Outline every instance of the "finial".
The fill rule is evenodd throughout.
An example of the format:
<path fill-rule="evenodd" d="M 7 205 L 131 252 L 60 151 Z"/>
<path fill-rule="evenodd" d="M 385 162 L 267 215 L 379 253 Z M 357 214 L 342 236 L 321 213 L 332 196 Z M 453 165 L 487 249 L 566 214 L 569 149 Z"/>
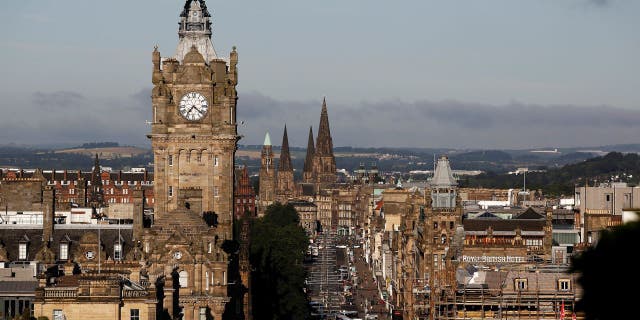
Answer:
<path fill-rule="evenodd" d="M 234 51 L 236 51 L 236 49 L 237 49 L 235 45 L 232 47 L 233 52 Z"/>
<path fill-rule="evenodd" d="M 155 44 L 154 47 L 154 51 L 158 51 L 159 46 L 157 45 L 159 44 Z"/>

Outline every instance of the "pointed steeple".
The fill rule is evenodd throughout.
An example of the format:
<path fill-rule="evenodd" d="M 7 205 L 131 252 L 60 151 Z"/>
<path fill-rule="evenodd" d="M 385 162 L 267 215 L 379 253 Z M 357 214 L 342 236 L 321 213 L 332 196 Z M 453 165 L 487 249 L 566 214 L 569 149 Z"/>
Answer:
<path fill-rule="evenodd" d="M 91 179 L 90 202 L 93 207 L 103 206 L 104 202 L 103 189 L 101 173 L 101 168 L 99 162 L 98 154 L 95 154 L 94 167 L 91 175 Z"/>
<path fill-rule="evenodd" d="M 293 171 L 293 167 L 292 167 L 290 154 L 288 140 L 287 129 L 285 124 L 283 138 L 281 148 L 280 158 L 279 162 L 278 169 L 279 172 L 286 171 Z"/>
<path fill-rule="evenodd" d="M 266 132 L 264 141 L 263 146 L 269 146 L 273 145 L 271 143 L 270 136 L 268 132 Z"/>
<path fill-rule="evenodd" d="M 453 176 L 451 168 L 449 163 L 449 159 L 445 156 L 442 156 L 438 159 L 436 168 L 433 176 L 430 182 L 432 186 L 439 187 L 451 187 L 457 185 L 457 181 Z"/>
<path fill-rule="evenodd" d="M 332 139 L 330 131 L 326 101 L 326 98 L 323 98 L 323 101 L 321 115 L 318 131 L 318 135 L 316 145 L 316 154 L 324 156 L 333 156 L 333 148 Z"/>
<path fill-rule="evenodd" d="M 304 164 L 303 172 L 312 172 L 313 166 L 313 160 L 315 152 L 314 141 L 312 126 L 310 126 L 309 133 L 308 143 L 306 156 Z"/>
<path fill-rule="evenodd" d="M 179 30 L 179 43 L 177 47 L 175 58 L 179 61 L 182 62 L 186 54 L 195 46 L 198 51 L 204 58 L 207 63 L 217 57 L 211 38 L 212 34 L 212 28 L 211 17 L 204 0 L 186 0 L 183 11 L 180 15 Z"/>

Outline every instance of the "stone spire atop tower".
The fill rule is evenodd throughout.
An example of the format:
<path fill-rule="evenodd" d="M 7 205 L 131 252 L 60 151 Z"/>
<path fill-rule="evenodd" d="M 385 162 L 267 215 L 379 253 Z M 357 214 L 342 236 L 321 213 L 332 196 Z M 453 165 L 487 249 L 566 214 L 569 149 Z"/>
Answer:
<path fill-rule="evenodd" d="M 98 154 L 96 154 L 95 157 L 93 170 L 91 176 L 90 202 L 91 206 L 95 208 L 96 207 L 100 207 L 104 205 L 103 184 L 102 186 L 101 168 L 99 162 Z"/>
<path fill-rule="evenodd" d="M 318 187 L 323 187 L 337 182 L 336 165 L 335 158 L 333 152 L 333 146 L 328 117 L 326 99 L 323 100 L 321 115 L 316 143 L 313 165 L 313 175 Z"/>
<path fill-rule="evenodd" d="M 278 166 L 278 170 L 279 172 L 284 171 L 293 171 L 293 168 L 291 162 L 291 158 L 289 148 L 287 130 L 286 126 L 285 124 L 283 138 L 281 148 L 280 158 Z"/>
<path fill-rule="evenodd" d="M 294 171 L 291 162 L 291 158 L 289 148 L 287 130 L 286 125 L 285 125 L 278 168 L 276 190 L 276 201 L 283 203 L 285 203 L 294 196 L 295 192 L 294 177 Z"/>
<path fill-rule="evenodd" d="M 259 174 L 259 192 L 258 213 L 259 217 L 263 215 L 267 207 L 274 202 L 275 194 L 275 172 L 273 160 L 273 153 L 269 133 L 267 132 L 265 136 L 265 140 L 262 148 L 261 157 L 261 166 Z"/>
<path fill-rule="evenodd" d="M 270 136 L 268 132 L 266 132 L 264 141 L 263 146 L 272 146 Z"/>
<path fill-rule="evenodd" d="M 194 46 L 203 57 L 207 63 L 217 58 L 217 56 L 211 39 L 212 35 L 212 28 L 211 17 L 204 0 L 186 0 L 183 11 L 180 15 L 179 30 L 179 42 L 176 51 L 175 57 L 178 61 L 182 62 L 185 56 Z"/>
<path fill-rule="evenodd" d="M 318 130 L 318 134 L 315 151 L 317 155 L 329 156 L 333 156 L 333 148 L 332 139 L 330 131 L 326 101 L 324 97 L 323 101 L 320 121 Z"/>
<path fill-rule="evenodd" d="M 309 183 L 307 182 L 312 182 L 313 178 L 313 160 L 315 152 L 314 141 L 312 126 L 310 126 L 309 132 L 308 143 L 305 161 L 304 160 L 303 176 L 304 182 Z"/>

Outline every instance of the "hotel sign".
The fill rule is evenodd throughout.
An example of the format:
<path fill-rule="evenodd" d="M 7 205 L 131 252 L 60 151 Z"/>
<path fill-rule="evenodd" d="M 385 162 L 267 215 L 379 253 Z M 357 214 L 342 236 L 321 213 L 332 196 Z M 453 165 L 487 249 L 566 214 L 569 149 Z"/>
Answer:
<path fill-rule="evenodd" d="M 463 262 L 478 263 L 525 263 L 528 259 L 524 256 L 488 256 L 484 255 L 480 256 L 473 256 L 463 255 L 462 260 Z"/>

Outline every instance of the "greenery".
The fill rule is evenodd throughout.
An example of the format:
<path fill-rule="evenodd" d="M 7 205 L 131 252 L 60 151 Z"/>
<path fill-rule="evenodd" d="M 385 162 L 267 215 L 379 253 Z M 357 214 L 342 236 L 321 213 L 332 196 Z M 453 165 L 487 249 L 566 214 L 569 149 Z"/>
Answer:
<path fill-rule="evenodd" d="M 550 169 L 545 172 L 531 172 L 526 174 L 526 185 L 528 189 L 542 189 L 545 194 L 556 195 L 566 195 L 573 194 L 576 185 L 593 185 L 597 182 L 611 182 L 616 181 L 627 182 L 633 185 L 638 183 L 640 175 L 640 156 L 634 153 L 626 154 L 612 152 L 604 156 L 593 158 L 577 163 L 566 165 L 560 168 Z M 488 172 L 474 177 L 465 177 L 461 182 L 461 186 L 466 187 L 511 188 L 523 186 L 524 180 L 522 175 L 499 174 Z"/>
<path fill-rule="evenodd" d="M 588 249 L 572 260 L 572 272 L 579 273 L 578 281 L 583 290 L 583 295 L 577 306 L 581 310 L 585 311 L 587 320 L 618 319 L 634 319 L 637 315 L 634 306 L 637 301 L 637 295 L 630 292 L 640 286 L 640 279 L 633 272 L 636 258 L 634 253 L 640 241 L 640 222 L 632 222 L 603 233 L 596 246 Z"/>
<path fill-rule="evenodd" d="M 309 317 L 308 301 L 306 295 L 303 291 L 305 276 L 303 265 L 304 256 L 308 245 L 308 238 L 299 223 L 298 212 L 290 205 L 284 205 L 277 203 L 268 207 L 263 217 L 254 220 L 251 230 L 251 249 L 250 260 L 253 268 L 252 275 L 253 314 L 255 320 L 272 319 L 305 319 Z"/>
<path fill-rule="evenodd" d="M 87 149 L 102 148 L 119 147 L 119 144 L 116 142 L 93 142 L 91 143 L 84 143 L 80 146 L 77 148 Z"/>

